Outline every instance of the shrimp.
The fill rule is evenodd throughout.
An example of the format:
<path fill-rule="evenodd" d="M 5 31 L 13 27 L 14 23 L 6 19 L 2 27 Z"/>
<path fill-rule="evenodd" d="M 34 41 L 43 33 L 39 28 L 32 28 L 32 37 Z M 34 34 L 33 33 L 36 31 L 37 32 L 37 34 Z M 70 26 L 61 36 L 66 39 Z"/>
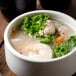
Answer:
<path fill-rule="evenodd" d="M 55 45 L 58 45 L 62 43 L 65 39 L 65 35 L 61 35 L 63 36 L 59 36 L 54 42 Z"/>
<path fill-rule="evenodd" d="M 44 31 L 44 35 L 48 35 L 49 34 L 50 35 L 55 33 L 55 28 L 51 20 L 47 20 L 45 24 L 47 26 L 45 27 L 43 33 Z"/>
<path fill-rule="evenodd" d="M 24 54 L 24 55 L 29 57 L 29 58 L 37 60 L 36 59 L 38 60 L 39 58 L 39 60 L 50 59 L 53 57 L 53 51 L 52 50 L 48 45 L 40 43 L 33 43 L 35 44 L 30 44 L 26 46 L 24 46 L 26 47 L 22 49 L 22 54 Z"/>

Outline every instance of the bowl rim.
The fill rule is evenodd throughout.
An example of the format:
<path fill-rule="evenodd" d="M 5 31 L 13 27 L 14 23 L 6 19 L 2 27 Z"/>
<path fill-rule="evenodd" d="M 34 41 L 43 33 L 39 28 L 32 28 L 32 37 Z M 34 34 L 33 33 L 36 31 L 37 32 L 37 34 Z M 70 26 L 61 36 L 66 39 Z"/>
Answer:
<path fill-rule="evenodd" d="M 37 10 L 35 11 L 31 11 L 20 15 L 13 19 L 8 25 L 5 30 L 4 35 L 4 41 L 5 45 L 10 53 L 11 53 L 15 56 L 25 61 L 38 63 L 42 63 L 53 62 L 61 60 L 68 57 L 74 53 L 75 53 L 76 49 L 75 47 L 71 52 L 70 52 L 65 55 L 60 57 L 47 60 L 34 60 L 27 57 L 21 54 L 14 49 L 10 43 L 10 41 L 8 37 L 8 34 L 12 24 L 16 21 L 25 16 L 29 15 L 33 13 L 33 14 L 38 13 L 43 13 L 41 12 L 45 13 L 49 12 L 50 13 L 60 14 L 69 18 L 74 22 L 75 22 L 76 25 L 76 23 L 75 19 L 68 15 L 64 13 L 58 11 L 48 10 Z M 10 47 L 10 51 L 9 49 Z M 12 50 L 12 51 L 11 52 L 11 50 Z"/>

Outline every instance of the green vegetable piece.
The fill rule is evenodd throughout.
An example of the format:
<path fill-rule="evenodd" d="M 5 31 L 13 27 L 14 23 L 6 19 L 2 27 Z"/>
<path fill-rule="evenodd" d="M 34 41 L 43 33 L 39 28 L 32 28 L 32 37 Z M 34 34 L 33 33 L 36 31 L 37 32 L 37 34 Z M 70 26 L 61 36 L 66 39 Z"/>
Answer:
<path fill-rule="evenodd" d="M 42 38 L 40 42 L 42 43 L 49 44 L 50 44 L 51 40 L 48 38 L 43 38 L 43 40 Z"/>

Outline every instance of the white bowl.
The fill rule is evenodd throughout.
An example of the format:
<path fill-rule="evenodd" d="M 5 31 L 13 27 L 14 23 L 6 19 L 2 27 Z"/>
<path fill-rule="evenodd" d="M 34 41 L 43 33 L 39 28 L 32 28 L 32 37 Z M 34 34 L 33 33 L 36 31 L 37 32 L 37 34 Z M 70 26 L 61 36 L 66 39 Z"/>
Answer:
<path fill-rule="evenodd" d="M 36 61 L 29 59 L 26 57 L 20 54 L 11 46 L 10 42 L 10 38 L 9 35 L 10 37 L 10 32 L 13 26 L 18 25 L 19 25 L 25 16 L 34 15 L 32 14 L 41 13 L 46 13 L 50 15 L 53 19 L 61 21 L 65 23 L 75 31 L 76 31 L 76 21 L 71 17 L 63 13 L 55 11 L 43 10 L 39 10 L 37 11 L 33 11 L 25 13 L 17 17 L 10 22 L 7 27 L 4 34 L 5 49 L 5 53 L 6 61 L 9 67 L 16 75 L 21 76 L 71 76 L 69 75 L 73 72 L 73 68 L 69 67 L 70 66 L 72 65 L 70 63 L 68 67 L 68 63 L 69 63 L 71 62 L 69 61 L 74 62 L 76 50 L 76 48 L 67 54 L 61 57 L 48 60 L 41 61 L 37 60 L 39 61 L 36 60 Z M 62 69 L 63 67 L 63 71 Z M 76 67 L 76 64 L 75 65 Z"/>

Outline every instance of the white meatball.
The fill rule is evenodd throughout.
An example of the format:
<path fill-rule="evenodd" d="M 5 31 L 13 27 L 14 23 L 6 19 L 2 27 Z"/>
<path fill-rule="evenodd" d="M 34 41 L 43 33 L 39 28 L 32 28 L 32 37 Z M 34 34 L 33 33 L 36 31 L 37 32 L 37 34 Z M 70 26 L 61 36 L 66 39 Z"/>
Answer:
<path fill-rule="evenodd" d="M 40 43 L 36 43 L 34 44 L 30 44 L 26 46 L 24 46 L 26 47 L 22 49 L 22 53 L 26 56 L 27 56 L 32 59 L 39 60 L 51 59 L 53 56 L 53 51 L 52 50 L 48 45 Z"/>
<path fill-rule="evenodd" d="M 51 20 L 47 20 L 45 25 L 47 26 L 44 28 L 44 35 L 48 35 L 49 34 L 50 35 L 55 33 L 55 28 Z"/>

